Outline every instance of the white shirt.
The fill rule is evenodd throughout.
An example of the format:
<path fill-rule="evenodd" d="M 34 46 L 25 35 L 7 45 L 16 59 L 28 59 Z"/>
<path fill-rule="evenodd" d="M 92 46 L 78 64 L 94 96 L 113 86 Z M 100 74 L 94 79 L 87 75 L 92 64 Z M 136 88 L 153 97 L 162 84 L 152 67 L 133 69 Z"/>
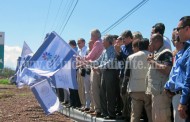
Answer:
<path fill-rule="evenodd" d="M 88 51 L 87 46 L 82 47 L 84 48 L 78 50 L 78 55 L 80 55 L 82 57 L 86 56 L 87 52 Z"/>
<path fill-rule="evenodd" d="M 171 42 L 168 38 L 164 36 L 163 38 L 164 44 L 164 45 L 167 49 L 172 50 L 171 46 Z"/>

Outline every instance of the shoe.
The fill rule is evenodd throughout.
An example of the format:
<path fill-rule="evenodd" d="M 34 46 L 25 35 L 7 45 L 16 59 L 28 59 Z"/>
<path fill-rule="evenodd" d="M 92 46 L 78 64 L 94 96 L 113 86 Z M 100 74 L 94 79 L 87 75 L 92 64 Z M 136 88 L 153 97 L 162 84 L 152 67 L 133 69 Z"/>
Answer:
<path fill-rule="evenodd" d="M 66 102 L 62 102 L 62 105 L 66 105 L 70 102 L 67 101 Z"/>
<path fill-rule="evenodd" d="M 85 108 L 81 109 L 81 112 L 88 111 L 91 109 L 89 108 Z"/>
<path fill-rule="evenodd" d="M 114 117 L 110 116 L 107 116 L 103 118 L 106 119 L 116 119 L 116 117 L 112 116 Z"/>
<path fill-rule="evenodd" d="M 89 108 L 85 108 L 84 111 L 89 111 L 91 109 Z"/>
<path fill-rule="evenodd" d="M 89 111 L 85 111 L 85 112 L 91 114 L 89 113 L 94 113 L 95 111 L 90 109 Z"/>
<path fill-rule="evenodd" d="M 79 111 L 81 111 L 86 108 L 84 107 L 78 108 Z"/>
<path fill-rule="evenodd" d="M 74 107 L 73 106 L 73 105 L 67 105 L 66 108 Z"/>
<path fill-rule="evenodd" d="M 91 116 L 102 117 L 102 114 L 99 112 L 94 111 L 96 112 L 92 113 L 91 112 Z"/>

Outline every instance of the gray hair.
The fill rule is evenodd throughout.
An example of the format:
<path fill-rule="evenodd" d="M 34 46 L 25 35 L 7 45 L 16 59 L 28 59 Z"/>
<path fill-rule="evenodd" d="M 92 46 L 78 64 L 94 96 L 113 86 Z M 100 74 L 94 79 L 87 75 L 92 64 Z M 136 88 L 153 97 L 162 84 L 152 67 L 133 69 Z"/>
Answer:
<path fill-rule="evenodd" d="M 96 34 L 100 40 L 101 37 L 101 34 L 99 30 L 97 29 L 95 29 L 91 31 L 91 34 Z"/>
<path fill-rule="evenodd" d="M 142 32 L 137 31 L 135 32 L 133 32 L 133 38 L 136 39 L 142 40 L 143 38 L 142 34 L 140 33 Z"/>
<path fill-rule="evenodd" d="M 110 45 L 112 45 L 114 41 L 113 38 L 113 36 L 109 34 L 107 36 L 106 34 L 103 38 L 103 40 L 107 41 L 107 43 L 108 41 Z"/>

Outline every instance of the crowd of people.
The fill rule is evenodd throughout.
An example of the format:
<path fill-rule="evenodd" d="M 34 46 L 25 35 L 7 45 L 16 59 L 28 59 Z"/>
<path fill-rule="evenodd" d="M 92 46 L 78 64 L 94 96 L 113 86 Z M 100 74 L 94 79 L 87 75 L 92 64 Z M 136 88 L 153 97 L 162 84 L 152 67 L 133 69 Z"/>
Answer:
<path fill-rule="evenodd" d="M 68 44 L 78 52 L 78 56 L 76 57 L 78 90 L 70 89 L 58 89 L 58 95 L 63 103 L 68 108 L 72 107 L 78 109 L 83 112 L 89 113 L 90 115 L 107 119 L 125 119 L 126 121 L 139 122 L 142 118 L 148 122 L 190 122 L 190 51 L 190 16 L 184 16 L 179 21 L 177 27 L 173 29 L 172 38 L 171 42 L 168 38 L 164 36 L 165 26 L 163 23 L 156 23 L 152 28 L 150 40 L 147 38 L 143 38 L 143 35 L 138 31 L 132 33 L 129 29 L 125 31 L 119 36 L 115 35 L 105 35 L 102 40 L 100 30 L 96 29 L 91 31 L 91 38 L 89 41 L 87 48 L 85 39 L 79 38 L 76 43 L 75 40 L 70 40 Z M 172 52 L 172 42 L 176 49 Z M 64 94 L 60 94 L 62 90 Z"/>

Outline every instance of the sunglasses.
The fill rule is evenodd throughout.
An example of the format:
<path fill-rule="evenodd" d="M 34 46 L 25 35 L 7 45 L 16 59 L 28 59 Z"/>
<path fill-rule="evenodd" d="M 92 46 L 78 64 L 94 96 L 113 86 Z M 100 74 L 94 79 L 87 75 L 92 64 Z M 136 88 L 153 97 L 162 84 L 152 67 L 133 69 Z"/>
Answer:
<path fill-rule="evenodd" d="M 178 32 L 182 29 L 190 25 L 184 25 L 186 26 L 181 26 L 173 29 L 176 30 Z"/>

